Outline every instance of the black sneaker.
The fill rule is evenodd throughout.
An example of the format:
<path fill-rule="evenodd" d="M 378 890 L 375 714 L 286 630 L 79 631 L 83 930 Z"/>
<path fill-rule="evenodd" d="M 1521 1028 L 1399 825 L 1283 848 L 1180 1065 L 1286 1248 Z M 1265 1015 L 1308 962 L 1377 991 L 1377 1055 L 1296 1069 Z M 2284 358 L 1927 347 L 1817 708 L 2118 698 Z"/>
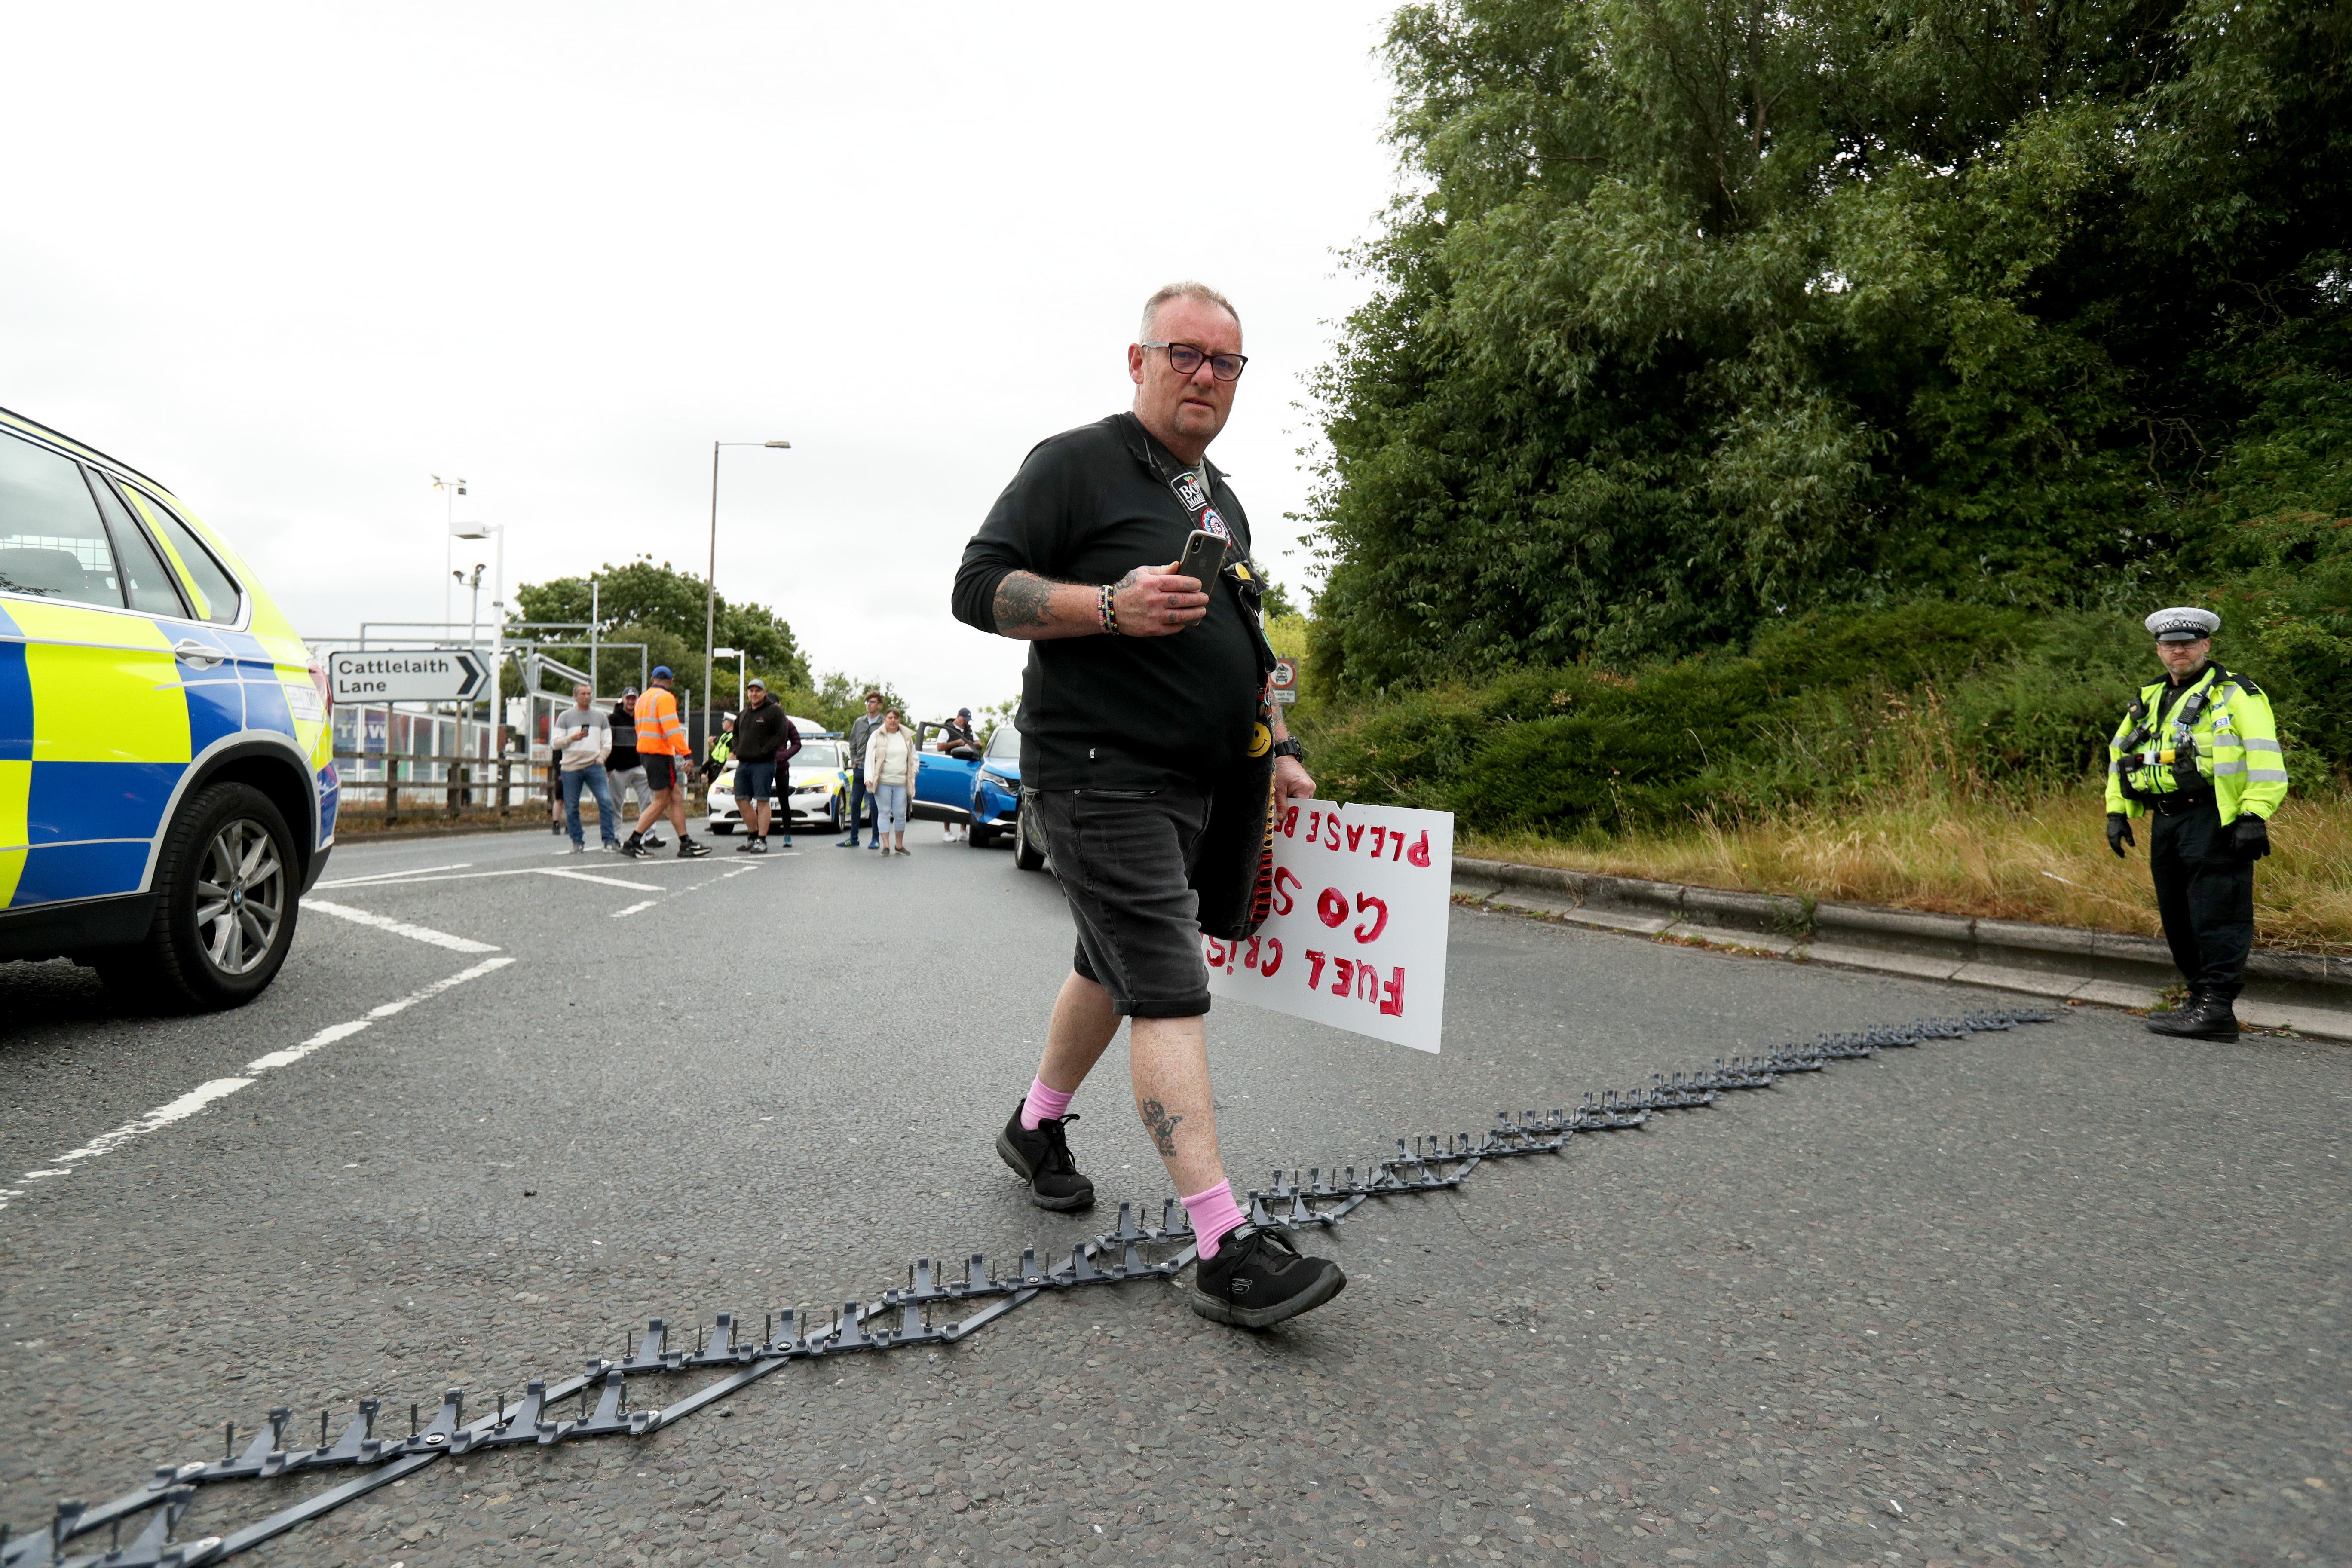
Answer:
<path fill-rule="evenodd" d="M 1095 1189 L 1091 1180 L 1078 1172 L 1066 1142 L 1066 1123 L 1080 1119 L 1076 1115 L 1042 1120 L 1034 1132 L 1021 1127 L 1021 1105 L 1017 1107 L 997 1141 L 997 1151 L 1007 1165 L 1030 1184 L 1034 1204 L 1047 1210 L 1066 1211 L 1092 1206 Z"/>
<path fill-rule="evenodd" d="M 738 854 L 754 853 L 760 841 L 755 837 L 748 837 L 735 846 L 734 852 Z"/>
<path fill-rule="evenodd" d="M 656 849 L 667 847 L 667 841 L 660 836 L 657 830 L 645 835 L 644 842 L 648 848 Z"/>
<path fill-rule="evenodd" d="M 1347 1279 L 1336 1261 L 1302 1256 L 1283 1230 L 1244 1226 L 1226 1235 L 1215 1258 L 1198 1264 L 1189 1293 L 1193 1311 L 1211 1320 L 1243 1328 L 1262 1329 L 1325 1304 L 1343 1290 Z"/>
<path fill-rule="evenodd" d="M 751 841 L 749 847 L 751 853 L 765 855 L 770 852 L 768 840 L 764 836 Z"/>
<path fill-rule="evenodd" d="M 619 852 L 626 857 L 641 858 L 650 857 L 651 851 L 641 837 L 634 833 L 621 845 Z"/>
<path fill-rule="evenodd" d="M 682 834 L 677 848 L 677 858 L 681 859 L 700 858 L 713 853 L 709 846 L 700 843 Z"/>

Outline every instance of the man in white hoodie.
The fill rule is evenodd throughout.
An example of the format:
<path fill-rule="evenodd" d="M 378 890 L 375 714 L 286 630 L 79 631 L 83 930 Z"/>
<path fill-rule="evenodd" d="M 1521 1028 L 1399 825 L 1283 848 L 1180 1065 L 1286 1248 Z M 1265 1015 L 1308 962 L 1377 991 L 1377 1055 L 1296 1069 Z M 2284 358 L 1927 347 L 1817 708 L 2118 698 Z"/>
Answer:
<path fill-rule="evenodd" d="M 585 684 L 575 686 L 575 708 L 558 715 L 551 725 L 551 739 L 561 753 L 561 784 L 572 854 L 584 853 L 584 835 L 579 799 L 583 784 L 593 794 L 598 808 L 600 833 L 606 851 L 617 851 L 621 844 L 615 833 L 617 813 L 604 764 L 612 751 L 613 739 L 609 718 L 593 705 L 593 689 Z"/>

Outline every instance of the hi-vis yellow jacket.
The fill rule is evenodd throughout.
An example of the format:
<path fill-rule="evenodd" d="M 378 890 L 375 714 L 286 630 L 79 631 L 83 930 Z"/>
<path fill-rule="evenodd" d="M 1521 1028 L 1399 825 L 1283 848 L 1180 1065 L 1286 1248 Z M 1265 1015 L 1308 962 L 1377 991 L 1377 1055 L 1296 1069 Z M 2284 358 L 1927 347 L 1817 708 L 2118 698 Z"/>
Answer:
<path fill-rule="evenodd" d="M 2246 813 L 2267 819 L 2285 798 L 2289 780 L 2270 701 L 2255 683 L 2210 661 L 2197 679 L 2177 693 L 2166 680 L 2143 688 L 2111 740 L 2105 810 L 2128 816 L 2141 815 L 2147 795 L 2212 790 L 2223 825 Z"/>

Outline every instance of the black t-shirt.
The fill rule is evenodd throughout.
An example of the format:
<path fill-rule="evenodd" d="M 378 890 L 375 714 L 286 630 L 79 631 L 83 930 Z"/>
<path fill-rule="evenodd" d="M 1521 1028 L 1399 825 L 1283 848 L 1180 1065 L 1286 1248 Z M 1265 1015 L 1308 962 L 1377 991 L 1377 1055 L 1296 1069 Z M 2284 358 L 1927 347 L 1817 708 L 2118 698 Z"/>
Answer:
<path fill-rule="evenodd" d="M 1159 637 L 1096 636 L 1034 642 L 1026 666 L 1021 717 L 1023 782 L 1038 789 L 1208 787 L 1224 769 L 1245 755 L 1255 722 L 1261 679 L 1255 640 L 1235 587 L 1223 581 L 1212 586 L 1208 616 L 1177 636 Z M 993 600 L 1003 577 L 1015 569 L 1063 583 L 1112 584 L 1137 566 L 1161 566 L 1180 559 L 1192 523 L 1167 479 L 1183 468 L 1130 414 L 1119 414 L 1048 438 L 1032 450 L 967 548 L 954 585 L 954 612 L 965 623 L 994 634 Z M 1236 496 L 1211 466 L 1213 505 L 1243 552 L 1249 549 L 1249 525 Z"/>
<path fill-rule="evenodd" d="M 642 765 L 635 747 L 635 728 L 633 704 L 625 700 L 616 700 L 612 710 L 613 748 L 606 761 L 607 771 L 624 771 Z"/>

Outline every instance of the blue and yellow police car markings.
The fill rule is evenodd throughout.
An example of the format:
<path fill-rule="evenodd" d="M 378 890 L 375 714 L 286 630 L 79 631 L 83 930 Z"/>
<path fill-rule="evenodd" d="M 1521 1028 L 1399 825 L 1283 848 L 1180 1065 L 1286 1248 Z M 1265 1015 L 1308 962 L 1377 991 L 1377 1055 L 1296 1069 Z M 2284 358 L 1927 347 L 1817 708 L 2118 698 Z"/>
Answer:
<path fill-rule="evenodd" d="M 4 605 L 0 604 L 0 761 L 30 763 L 33 752 L 33 705 L 23 634 Z M 16 838 L 0 837 L 0 846 L 22 844 L 21 833 Z M 21 818 L 21 796 L 0 795 L 0 802 L 11 798 L 18 801 Z"/>
<path fill-rule="evenodd" d="M 29 763 L 22 781 L 5 789 L 7 816 L 21 815 L 20 846 L 8 901 L 12 907 L 139 890 L 163 816 L 192 757 L 189 712 L 168 630 L 151 618 L 100 608 L 19 601 L 8 612 L 19 635 L 33 718 Z"/>

